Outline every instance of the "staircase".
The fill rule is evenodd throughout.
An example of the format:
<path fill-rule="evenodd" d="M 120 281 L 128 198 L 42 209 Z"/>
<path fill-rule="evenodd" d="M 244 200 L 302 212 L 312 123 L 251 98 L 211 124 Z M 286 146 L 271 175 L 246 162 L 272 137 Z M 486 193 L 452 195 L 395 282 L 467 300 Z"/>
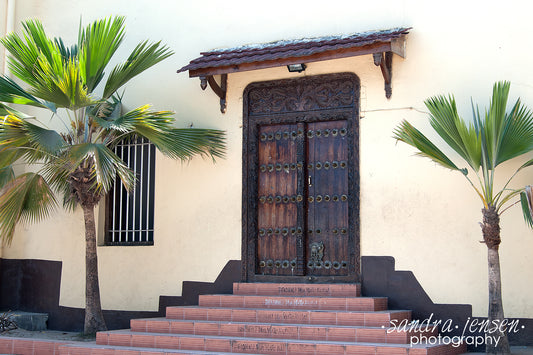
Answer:
<path fill-rule="evenodd" d="M 354 354 L 452 355 L 464 353 L 467 349 L 462 346 L 457 348 L 450 345 L 410 345 L 410 338 L 422 336 L 419 331 L 404 331 L 390 327 L 392 322 L 410 320 L 411 312 L 406 310 L 387 310 L 387 299 L 378 297 L 360 297 L 360 284 L 333 284 L 327 285 L 255 283 L 234 283 L 233 295 L 200 295 L 198 306 L 167 307 L 166 318 L 136 319 L 131 321 L 131 330 L 99 332 L 96 337 L 96 344 L 84 343 L 60 346 L 60 355 L 147 355 L 170 354 L 317 354 L 349 355 Z M 437 335 L 436 332 L 424 332 L 423 336 Z"/>

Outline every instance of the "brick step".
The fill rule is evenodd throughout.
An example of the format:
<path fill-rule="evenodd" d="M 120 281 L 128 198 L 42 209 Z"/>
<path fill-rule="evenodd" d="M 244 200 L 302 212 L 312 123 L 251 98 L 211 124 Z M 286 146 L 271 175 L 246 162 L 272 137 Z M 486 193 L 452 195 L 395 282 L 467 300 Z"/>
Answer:
<path fill-rule="evenodd" d="M 333 297 L 357 297 L 361 296 L 361 284 L 306 284 L 284 283 L 233 283 L 233 295 L 253 295 L 276 296 L 310 296 Z"/>
<path fill-rule="evenodd" d="M 74 355 L 149 355 L 170 354 L 193 355 L 254 354 L 277 355 L 301 354 L 314 355 L 387 355 L 456 355 L 466 352 L 466 346 L 455 347 L 442 344 L 424 344 L 421 340 L 439 339 L 437 331 L 408 331 L 396 329 L 391 325 L 411 321 L 411 310 L 387 310 L 387 297 L 362 297 L 360 284 L 329 284 L 233 283 L 234 295 L 202 295 L 199 299 L 199 306 L 166 307 L 167 318 L 131 319 L 131 330 L 97 332 L 96 342 L 91 343 L 47 344 L 47 354 Z M 0 338 L 0 348 L 12 348 L 12 354 L 36 354 L 41 343 L 23 341 L 3 344 Z M 416 345 L 411 345 L 412 339 L 417 339 Z"/>
<path fill-rule="evenodd" d="M 358 354 L 400 354 L 404 355 L 433 354 L 460 354 L 463 349 L 454 347 L 450 345 L 438 345 L 422 344 L 418 345 L 396 344 L 341 342 L 309 340 L 277 339 L 248 338 L 213 336 L 152 333 L 140 333 L 128 331 L 111 331 L 97 334 L 97 345 L 102 345 L 126 347 L 134 347 L 137 352 L 139 348 L 150 349 L 168 349 L 231 353 L 272 354 L 326 354 L 335 355 Z M 91 355 L 96 354 L 92 351 Z"/>
<path fill-rule="evenodd" d="M 279 309 L 327 310 L 346 311 L 382 311 L 387 309 L 388 298 L 384 297 L 328 297 L 306 296 L 275 296 L 253 295 L 230 295 L 226 294 L 220 295 L 215 294 L 213 295 L 199 295 L 199 306 L 210 307 L 258 308 Z"/>
<path fill-rule="evenodd" d="M 54 353 L 61 355 L 151 355 L 160 354 L 164 355 L 168 354 L 185 355 L 228 355 L 232 353 L 224 352 L 211 352 L 190 350 L 182 349 L 184 350 L 168 349 L 148 348 L 128 347 L 88 344 L 81 343 L 79 344 L 65 345 L 60 347 L 58 352 Z M 238 355 L 255 355 L 253 354 L 241 353 Z M 35 355 L 39 355 L 36 352 Z"/>
<path fill-rule="evenodd" d="M 366 342 L 400 344 L 409 344 L 412 337 L 419 337 L 423 335 L 427 337 L 439 335 L 437 330 L 419 331 L 411 330 L 405 331 L 394 328 L 370 327 L 329 326 L 293 324 L 289 325 L 285 324 L 259 323 L 229 322 L 181 320 L 172 320 L 165 318 L 150 318 L 146 319 L 131 319 L 131 332 L 153 333 L 225 336 L 284 339 L 331 341 Z"/>
<path fill-rule="evenodd" d="M 379 327 L 383 326 L 388 327 L 391 325 L 391 321 L 395 320 L 399 322 L 403 320 L 411 320 L 411 311 L 403 310 L 394 310 L 370 312 L 358 311 L 333 311 L 311 310 L 281 310 L 242 308 L 230 308 L 187 306 L 179 306 L 177 307 L 167 307 L 166 312 L 166 317 L 170 319 L 239 322 L 256 322 L 298 324 L 333 325 Z"/>

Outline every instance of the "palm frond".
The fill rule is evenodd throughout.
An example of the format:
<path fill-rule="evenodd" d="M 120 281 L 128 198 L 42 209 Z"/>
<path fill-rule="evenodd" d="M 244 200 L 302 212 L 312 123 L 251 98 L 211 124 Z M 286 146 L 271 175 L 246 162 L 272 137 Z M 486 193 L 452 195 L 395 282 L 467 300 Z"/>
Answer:
<path fill-rule="evenodd" d="M 9 245 L 13 237 L 14 229 L 18 222 L 35 222 L 46 218 L 57 205 L 54 193 L 42 176 L 34 173 L 25 173 L 10 182 L 0 190 L 0 237 Z"/>
<path fill-rule="evenodd" d="M 521 192 L 520 197 L 521 205 L 524 219 L 529 228 L 533 228 L 533 187 L 529 185 L 525 187 L 524 191 Z"/>
<path fill-rule="evenodd" d="M 25 128 L 28 134 L 30 141 L 35 148 L 52 154 L 56 154 L 66 146 L 66 143 L 61 135 L 57 132 L 55 130 L 42 128 L 29 122 L 25 122 Z"/>
<path fill-rule="evenodd" d="M 24 30 L 26 43 L 31 43 L 40 53 L 46 57 L 49 62 L 54 62 L 53 58 L 55 55 L 57 47 L 53 41 L 47 36 L 43 26 L 41 22 L 37 20 L 31 19 L 22 23 Z"/>
<path fill-rule="evenodd" d="M 496 162 L 496 166 L 504 162 L 533 150 L 533 115 L 531 111 L 521 104 L 520 100 L 518 99 L 509 114 L 506 114 L 505 121 L 505 126 L 502 132 Z"/>
<path fill-rule="evenodd" d="M 430 124 L 444 141 L 467 162 L 474 171 L 478 171 L 480 166 L 481 160 L 480 137 L 474 125 L 467 125 L 465 121 L 458 115 L 455 100 L 453 96 L 447 98 L 443 96 L 436 96 L 425 101 L 426 106 L 430 112 Z"/>
<path fill-rule="evenodd" d="M 25 121 L 15 116 L 11 115 L 7 115 L 0 123 L 0 149 L 7 149 L 21 147 L 26 147 L 29 145 L 30 141 L 24 126 Z"/>
<path fill-rule="evenodd" d="M 494 172 L 493 165 L 490 159 L 488 144 L 488 138 L 486 133 L 487 129 L 485 121 L 483 121 L 479 112 L 479 107 L 475 107 L 472 101 L 473 119 L 475 127 L 481 138 L 480 144 L 481 154 L 481 169 L 483 178 L 479 180 L 482 187 L 485 204 L 485 207 L 493 205 L 499 194 L 494 195 L 493 190 L 494 186 L 493 181 Z"/>
<path fill-rule="evenodd" d="M 166 46 L 161 46 L 160 42 L 150 44 L 147 40 L 139 44 L 133 51 L 125 62 L 116 66 L 112 71 L 107 80 L 102 98 L 106 99 L 113 95 L 117 90 L 134 77 L 156 64 L 172 55 L 174 53 Z"/>
<path fill-rule="evenodd" d="M 405 120 L 403 120 L 398 127 L 395 128 L 393 138 L 408 144 L 418 149 L 417 155 L 423 156 L 428 158 L 440 165 L 446 168 L 463 172 L 466 175 L 465 169 L 459 169 L 440 149 L 429 140 L 426 136 Z"/>
<path fill-rule="evenodd" d="M 22 112 L 1 103 L 0 104 L 0 118 L 5 117 L 3 116 L 11 115 L 15 116 L 19 118 L 27 119 L 31 117 Z"/>
<path fill-rule="evenodd" d="M 89 105 L 93 102 L 90 98 L 87 89 L 82 80 L 83 77 L 75 57 L 66 58 L 65 45 L 59 40 L 54 41 L 48 38 L 41 23 L 36 20 L 30 20 L 23 23 L 24 33 L 24 40 L 17 33 L 11 33 L 1 40 L 10 53 L 9 66 L 12 73 L 31 86 L 25 96 L 24 91 L 12 82 L 5 82 L 4 86 L 9 90 L 11 100 L 1 100 L 5 102 L 12 102 L 16 99 L 17 103 L 28 104 L 48 108 L 55 112 L 55 107 L 64 107 L 72 109 Z M 39 102 L 35 97 L 45 100 L 47 102 Z M 25 103 L 20 101 L 26 99 Z"/>
<path fill-rule="evenodd" d="M 17 149 L 0 149 L 0 168 L 4 168 L 12 165 L 25 154 L 21 151 Z"/>
<path fill-rule="evenodd" d="M 176 128 L 163 136 L 158 138 L 154 137 L 151 140 L 162 153 L 174 159 L 187 160 L 191 159 L 196 155 L 200 155 L 204 157 L 210 157 L 214 160 L 217 158 L 224 158 L 226 149 L 225 142 L 225 132 L 219 130 L 194 128 Z"/>
<path fill-rule="evenodd" d="M 79 62 L 83 75 L 83 80 L 90 94 L 101 81 L 104 75 L 104 71 L 110 60 L 120 45 L 124 37 L 124 24 L 125 18 L 120 16 L 95 21 L 84 29 L 80 27 L 78 44 L 79 50 Z"/>
<path fill-rule="evenodd" d="M 77 167 L 87 163 L 92 164 L 93 168 L 92 173 L 96 184 L 95 189 L 103 193 L 107 193 L 111 188 L 116 176 L 118 176 L 127 190 L 131 190 L 135 184 L 135 177 L 133 173 L 124 163 L 121 159 L 117 156 L 107 147 L 103 144 L 95 143 L 85 143 L 83 144 L 75 145 L 70 148 L 68 152 L 68 158 L 73 172 Z"/>
<path fill-rule="evenodd" d="M 26 91 L 15 82 L 9 78 L 5 76 L 0 76 L 0 101 L 2 102 L 18 104 L 25 105 L 29 105 L 37 107 L 47 108 L 47 106 L 32 95 Z"/>
<path fill-rule="evenodd" d="M 42 128 L 28 121 L 12 115 L 4 116 L 4 120 L 0 122 L 0 150 L 17 150 L 24 151 L 30 162 L 34 162 L 52 154 L 56 154 L 65 146 L 65 142 L 61 135 L 54 130 Z"/>
<path fill-rule="evenodd" d="M 10 33 L 0 40 L 10 54 L 8 61 L 8 65 L 10 70 L 14 75 L 28 84 L 32 86 L 35 81 L 35 78 L 33 72 L 38 59 L 42 52 L 33 38 L 32 34 L 39 30 L 44 31 L 37 21 L 31 21 L 23 24 L 24 28 L 25 28 L 24 39 L 20 37 L 17 33 Z M 35 31 L 28 31 L 27 26 L 35 25 Z"/>
<path fill-rule="evenodd" d="M 454 97 L 437 96 L 424 101 L 430 112 L 430 121 L 431 125 L 448 146 L 459 154 L 477 174 L 479 181 L 479 186 L 474 185 L 472 181 L 466 175 L 466 169 L 461 170 L 469 182 L 474 188 L 486 207 L 493 206 L 499 211 L 507 204 L 511 204 L 504 211 L 512 205 L 512 200 L 520 193 L 524 210 L 527 193 L 521 193 L 522 189 L 513 189 L 507 188 L 515 176 L 523 169 L 533 165 L 533 159 L 526 162 L 513 173 L 501 190 L 495 192 L 495 168 L 501 163 L 533 150 L 533 114 L 518 99 L 508 114 L 507 105 L 510 88 L 510 82 L 502 81 L 494 84 L 489 108 L 482 116 L 478 107 L 472 102 L 472 111 L 473 119 L 472 124 L 468 124 L 458 115 Z M 427 156 L 442 165 L 449 168 L 456 168 L 445 160 L 438 149 L 425 137 L 407 122 L 403 122 L 395 131 L 396 139 L 406 142 L 420 150 L 419 155 Z"/>
<path fill-rule="evenodd" d="M 114 120 L 120 117 L 122 113 L 122 97 L 117 95 L 113 95 L 110 99 L 101 101 L 97 104 L 89 108 L 88 113 L 89 116 L 92 117 L 96 124 L 104 128 L 109 128 L 107 122 L 112 125 Z"/>
<path fill-rule="evenodd" d="M 54 159 L 50 159 L 47 163 L 43 165 L 39 172 L 48 182 L 53 190 L 63 195 L 63 207 L 72 212 L 76 204 L 76 200 L 73 195 L 70 184 L 70 176 L 75 169 L 71 159 L 69 159 L 66 151 L 65 151 Z"/>
<path fill-rule="evenodd" d="M 7 165 L 9 166 L 1 167 L 0 170 L 0 189 L 4 187 L 4 186 L 12 181 L 15 177 L 13 169 L 11 165 Z"/>
<path fill-rule="evenodd" d="M 11 72 L 17 77 L 28 84 L 33 88 L 39 88 L 44 91 L 47 83 L 46 79 L 49 72 L 58 73 L 62 73 L 62 57 L 61 52 L 56 43 L 47 37 L 44 28 L 40 22 L 36 20 L 29 20 L 22 23 L 24 31 L 24 39 L 15 33 L 10 33 L 4 38 L 0 40 L 9 52 L 8 64 Z M 55 112 L 55 105 L 48 102 L 43 102 L 39 106 L 47 108 Z M 52 68 L 48 73 L 43 73 L 43 63 Z"/>
<path fill-rule="evenodd" d="M 40 71 L 35 71 L 34 75 L 38 80 L 28 92 L 40 98 L 54 103 L 58 107 L 64 107 L 73 110 L 94 104 L 96 102 L 91 97 L 87 88 L 83 83 L 82 78 L 82 72 L 80 67 L 75 60 L 71 59 L 63 63 L 62 56 L 59 51 L 55 53 L 54 62 L 50 63 L 41 57 L 38 60 Z M 57 62 L 62 63 L 59 67 Z"/>
<path fill-rule="evenodd" d="M 209 156 L 213 158 L 223 158 L 225 154 L 225 133 L 220 130 L 187 128 L 181 129 L 173 127 L 174 120 L 171 116 L 173 113 L 169 111 L 154 111 L 150 110 L 148 104 L 130 111 L 118 118 L 96 119 L 96 122 L 102 127 L 108 131 L 106 142 L 111 147 L 119 143 L 125 138 L 132 135 L 138 135 L 146 138 L 152 143 L 164 154 L 175 159 L 188 160 L 196 155 Z"/>
<path fill-rule="evenodd" d="M 72 59 L 77 58 L 78 54 L 78 45 L 73 45 L 69 48 L 64 42 L 61 38 L 54 38 L 54 42 L 56 46 L 60 52 L 65 62 Z"/>
<path fill-rule="evenodd" d="M 508 98 L 510 87 L 510 82 L 496 82 L 493 87 L 493 92 L 489 108 L 485 115 L 485 120 L 484 124 L 488 158 L 490 164 L 489 169 L 494 169 L 497 165 L 502 139 L 505 133 L 506 121 L 506 111 Z"/>
<path fill-rule="evenodd" d="M 169 48 L 161 44 L 145 41 L 137 45 L 125 62 L 115 66 L 106 82 L 103 99 L 97 99 L 92 93 L 105 75 L 104 71 L 124 38 L 124 17 L 118 16 L 99 20 L 86 27 L 80 25 L 78 43 L 69 47 L 61 38 L 49 38 L 40 22 L 36 20 L 24 21 L 22 36 L 12 32 L 0 41 L 10 54 L 8 64 L 12 73 L 30 87 L 26 90 L 7 77 L 0 77 L 0 147 L 0 234 L 10 242 L 15 224 L 21 221 L 32 221 L 45 217 L 56 204 L 52 190 L 64 195 L 63 205 L 72 209 L 76 203 L 80 176 L 91 185 L 91 193 L 104 194 L 110 189 L 114 180 L 119 177 L 126 189 L 131 190 L 135 184 L 135 175 L 110 148 L 125 138 L 139 136 L 147 138 L 163 153 L 173 158 L 187 160 L 196 155 L 223 157 L 226 149 L 224 132 L 207 129 L 178 129 L 173 126 L 172 112 L 166 111 L 152 111 L 147 105 L 123 114 L 121 110 L 121 97 L 115 97 L 116 91 L 134 77 L 173 54 Z M 70 125 L 66 124 L 67 133 L 62 134 L 41 125 L 1 102 L 36 106 L 49 109 L 57 114 L 56 108 L 66 108 L 69 113 Z M 29 163 L 44 163 L 37 174 L 29 173 L 16 178 L 11 166 L 20 160 Z"/>

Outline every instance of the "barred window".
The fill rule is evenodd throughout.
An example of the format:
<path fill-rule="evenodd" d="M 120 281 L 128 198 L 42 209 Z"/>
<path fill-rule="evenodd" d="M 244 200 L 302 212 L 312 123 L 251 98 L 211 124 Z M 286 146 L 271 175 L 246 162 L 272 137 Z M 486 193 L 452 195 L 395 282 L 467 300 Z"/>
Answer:
<path fill-rule="evenodd" d="M 155 146 L 143 137 L 125 140 L 114 149 L 115 154 L 124 161 L 129 168 L 134 172 L 137 180 L 135 188 L 128 193 L 117 176 L 113 187 L 107 197 L 106 206 L 106 236 L 105 241 L 106 245 L 154 245 L 154 189 L 155 167 Z"/>

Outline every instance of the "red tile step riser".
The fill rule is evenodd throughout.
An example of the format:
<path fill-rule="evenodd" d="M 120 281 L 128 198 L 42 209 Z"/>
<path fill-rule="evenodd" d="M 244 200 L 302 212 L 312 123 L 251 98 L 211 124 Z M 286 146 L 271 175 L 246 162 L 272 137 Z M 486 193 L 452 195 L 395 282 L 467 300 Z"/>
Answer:
<path fill-rule="evenodd" d="M 280 325 L 253 323 L 236 323 L 185 321 L 168 320 L 139 319 L 131 321 L 131 328 L 132 332 L 177 334 L 226 336 L 280 339 L 330 341 L 367 342 L 397 344 L 408 344 L 413 337 L 438 335 L 437 330 L 429 332 L 420 332 L 412 331 L 408 332 L 396 330 L 392 328 L 387 329 L 377 328 L 355 328 L 331 326 Z"/>
<path fill-rule="evenodd" d="M 360 284 L 295 284 L 289 283 L 285 284 L 271 283 L 233 283 L 233 295 L 253 295 L 276 296 L 308 296 L 331 297 L 360 297 L 361 293 L 361 288 Z"/>
<path fill-rule="evenodd" d="M 250 309 L 230 309 L 207 307 L 193 307 L 167 307 L 166 313 L 166 317 L 170 319 L 239 322 L 257 322 L 295 324 L 333 325 L 354 326 L 362 326 L 373 327 L 382 326 L 389 327 L 392 320 L 401 321 L 406 319 L 411 320 L 411 311 L 405 311 L 357 312 L 346 311 L 278 310 Z"/>
<path fill-rule="evenodd" d="M 207 355 L 212 354 L 217 355 L 224 355 L 225 353 L 197 351 L 193 350 L 155 349 L 143 348 L 142 349 L 130 347 L 113 347 L 109 346 L 105 347 L 90 347 L 85 345 L 75 346 L 61 347 L 60 350 L 59 355 L 166 355 L 170 354 L 177 355 Z M 253 355 L 251 354 L 239 354 L 242 355 Z M 37 355 L 41 354 L 33 354 Z"/>
<path fill-rule="evenodd" d="M 199 306 L 206 307 L 219 307 L 279 309 L 327 310 L 346 311 L 382 311 L 387 309 L 387 298 L 379 297 L 320 297 L 276 296 L 223 295 L 199 295 Z"/>
<path fill-rule="evenodd" d="M 1 337 L 0 340 L 0 354 L 10 354 L 33 355 L 58 355 L 60 346 L 71 342 L 66 341 L 58 341 L 39 339 Z"/>
<path fill-rule="evenodd" d="M 158 355 L 162 354 L 191 355 L 201 355 L 237 353 L 241 355 L 251 355 L 249 352 L 245 353 L 241 350 L 247 349 L 255 354 L 289 354 L 322 355 L 326 354 L 333 355 L 414 355 L 456 355 L 466 352 L 466 347 L 453 348 L 449 346 L 436 346 L 428 348 L 383 347 L 376 346 L 371 344 L 363 345 L 316 344 L 295 344 L 277 348 L 274 344 L 263 346 L 259 346 L 249 342 L 238 342 L 229 351 L 219 352 L 211 352 L 191 350 L 157 349 L 143 349 L 119 347 L 90 347 L 85 345 L 62 347 L 60 349 L 60 355 Z M 267 352 L 259 352 L 258 350 L 269 351 Z M 285 351 L 278 351 L 285 349 Z"/>
<path fill-rule="evenodd" d="M 460 354 L 464 349 L 441 345 L 424 348 L 411 347 L 408 343 L 404 345 L 358 344 L 341 344 L 314 340 L 310 342 L 294 341 L 283 339 L 276 340 L 260 339 L 233 339 L 222 337 L 207 337 L 187 335 L 158 335 L 153 337 L 153 343 L 148 342 L 144 339 L 136 339 L 134 334 L 116 334 L 110 333 L 107 339 L 107 345 L 104 338 L 100 336 L 99 345 L 130 347 L 137 347 L 180 350 L 187 350 L 232 353 L 277 354 L 314 354 L 319 355 L 324 354 L 335 355 L 358 354 L 400 354 L 411 355 L 424 354 L 428 355 L 453 354 Z"/>

